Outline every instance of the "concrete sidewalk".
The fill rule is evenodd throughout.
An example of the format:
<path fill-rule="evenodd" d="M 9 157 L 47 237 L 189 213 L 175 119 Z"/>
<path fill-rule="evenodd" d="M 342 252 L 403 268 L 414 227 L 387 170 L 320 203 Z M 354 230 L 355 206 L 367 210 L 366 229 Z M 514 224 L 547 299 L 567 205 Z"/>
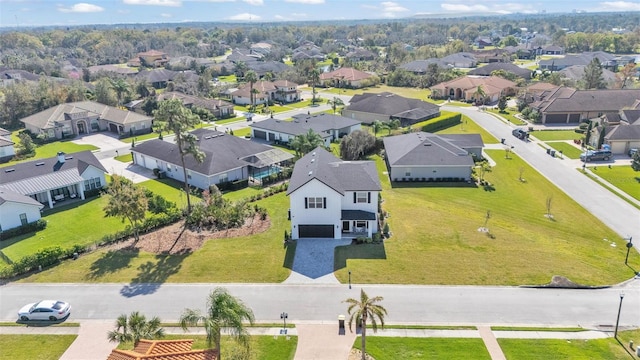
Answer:
<path fill-rule="evenodd" d="M 396 329 L 379 330 L 375 333 L 369 330 L 367 337 L 478 338 L 482 338 L 492 360 L 504 360 L 505 356 L 497 342 L 497 338 L 520 339 L 555 339 L 578 340 L 599 339 L 612 337 L 612 331 L 587 330 L 576 332 L 548 331 L 492 331 L 490 326 L 478 326 L 476 330 Z M 60 360 L 104 360 L 117 345 L 107 340 L 107 332 L 113 330 L 113 321 L 81 321 L 80 327 L 0 326 L 0 334 L 47 334 L 51 335 L 78 334 L 77 338 L 62 356 Z M 317 323 L 298 323 L 295 328 L 288 328 L 286 336 L 298 336 L 298 341 L 294 360 L 347 360 L 358 334 L 347 329 L 340 333 L 337 324 L 322 322 Z M 203 327 L 189 328 L 187 332 L 178 327 L 165 327 L 166 334 L 182 335 L 186 338 L 196 335 L 206 335 Z M 282 336 L 280 327 L 253 327 L 247 329 L 251 335 L 262 336 Z"/>

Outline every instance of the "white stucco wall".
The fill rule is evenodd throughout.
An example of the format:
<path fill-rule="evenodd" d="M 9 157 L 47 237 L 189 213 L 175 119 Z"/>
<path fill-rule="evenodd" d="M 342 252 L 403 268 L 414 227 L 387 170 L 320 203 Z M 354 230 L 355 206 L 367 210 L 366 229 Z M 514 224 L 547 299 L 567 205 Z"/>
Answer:
<path fill-rule="evenodd" d="M 400 182 L 404 178 L 440 178 L 455 177 L 459 178 L 470 179 L 471 173 L 471 167 L 467 166 L 449 167 L 442 166 L 436 167 L 403 167 L 391 166 L 390 180 L 394 181 L 399 180 Z M 405 174 L 409 172 L 409 177 Z"/>
<path fill-rule="evenodd" d="M 22 225 L 20 218 L 20 214 L 26 214 L 28 223 L 35 222 L 41 218 L 40 210 L 41 206 L 12 202 L 4 202 L 0 207 L 0 225 L 3 231 L 18 227 Z"/>
<path fill-rule="evenodd" d="M 100 178 L 101 185 L 104 187 L 106 184 L 106 178 L 105 173 L 101 170 L 92 166 L 88 166 L 82 174 L 80 174 L 82 178 L 86 180 L 94 178 Z M 84 184 L 82 184 L 82 189 L 84 192 Z"/>
<path fill-rule="evenodd" d="M 315 179 L 313 179 L 302 187 L 290 194 L 291 225 L 292 239 L 299 239 L 298 229 L 300 225 L 332 225 L 336 227 L 334 231 L 335 238 L 341 238 L 341 219 L 342 195 Z M 318 209 L 305 209 L 305 197 L 326 197 L 326 208 Z"/>

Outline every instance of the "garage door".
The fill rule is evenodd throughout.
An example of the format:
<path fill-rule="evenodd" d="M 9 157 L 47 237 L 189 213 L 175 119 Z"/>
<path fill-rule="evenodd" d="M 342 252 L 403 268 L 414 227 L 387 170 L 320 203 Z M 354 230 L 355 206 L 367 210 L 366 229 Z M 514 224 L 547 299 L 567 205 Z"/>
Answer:
<path fill-rule="evenodd" d="M 254 137 L 260 139 L 266 139 L 266 131 L 254 130 Z"/>
<path fill-rule="evenodd" d="M 334 238 L 334 225 L 299 225 L 299 238 Z"/>
<path fill-rule="evenodd" d="M 547 114 L 545 119 L 545 123 L 566 123 L 567 121 L 567 114 Z"/>

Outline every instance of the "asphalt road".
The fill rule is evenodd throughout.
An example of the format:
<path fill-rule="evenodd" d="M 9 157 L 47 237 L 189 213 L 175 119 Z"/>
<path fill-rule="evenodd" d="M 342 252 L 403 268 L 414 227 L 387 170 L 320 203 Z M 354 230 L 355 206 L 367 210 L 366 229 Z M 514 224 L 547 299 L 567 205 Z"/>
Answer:
<path fill-rule="evenodd" d="M 615 324 L 621 292 L 625 293 L 620 322 L 621 326 L 640 326 L 640 280 L 634 280 L 622 286 L 596 290 L 538 289 L 509 287 L 364 285 L 365 291 L 371 296 L 384 296 L 383 304 L 388 311 L 387 322 L 409 324 L 499 324 L 508 325 L 610 327 Z M 173 284 L 151 285 L 125 284 L 11 284 L 0 287 L 0 319 L 12 321 L 17 318 L 16 311 L 24 304 L 40 298 L 64 299 L 72 304 L 71 321 L 82 319 L 114 319 L 122 313 L 140 311 L 150 316 L 157 315 L 164 321 L 177 320 L 184 308 L 204 308 L 207 295 L 216 285 L 212 284 Z M 359 298 L 360 285 L 354 284 L 351 290 L 345 285 L 221 284 L 233 294 L 244 300 L 261 322 L 280 322 L 279 313 L 288 312 L 289 320 L 295 322 L 333 323 L 339 314 L 346 314 L 347 305 L 341 302 L 350 297 Z"/>
<path fill-rule="evenodd" d="M 474 107 L 457 107 L 443 106 L 444 110 L 460 112 L 470 117 L 482 127 L 499 139 L 504 138 L 508 146 L 513 146 L 514 152 L 573 199 L 625 239 L 630 236 L 636 239 L 640 239 L 640 210 L 631 205 L 580 172 L 575 167 L 563 164 L 563 160 L 550 157 L 542 147 L 535 143 L 522 141 L 512 136 L 511 132 L 515 126 L 503 123 L 488 113 L 479 111 Z"/>

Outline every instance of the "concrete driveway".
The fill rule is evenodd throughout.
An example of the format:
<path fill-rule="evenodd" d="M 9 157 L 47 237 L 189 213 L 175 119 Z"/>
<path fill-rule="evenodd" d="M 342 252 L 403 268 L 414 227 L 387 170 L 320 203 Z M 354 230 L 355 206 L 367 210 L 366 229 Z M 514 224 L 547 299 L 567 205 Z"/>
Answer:
<path fill-rule="evenodd" d="M 73 143 L 82 145 L 87 144 L 97 146 L 101 152 L 113 150 L 122 148 L 130 145 L 119 140 L 115 134 L 105 133 L 96 133 L 82 136 L 72 140 Z"/>
<path fill-rule="evenodd" d="M 343 246 L 351 244 L 351 239 L 344 239 L 306 238 L 297 240 L 292 272 L 290 276 L 283 282 L 287 284 L 340 284 L 333 274 L 334 270 L 334 256 L 335 248 L 339 246 Z"/>

